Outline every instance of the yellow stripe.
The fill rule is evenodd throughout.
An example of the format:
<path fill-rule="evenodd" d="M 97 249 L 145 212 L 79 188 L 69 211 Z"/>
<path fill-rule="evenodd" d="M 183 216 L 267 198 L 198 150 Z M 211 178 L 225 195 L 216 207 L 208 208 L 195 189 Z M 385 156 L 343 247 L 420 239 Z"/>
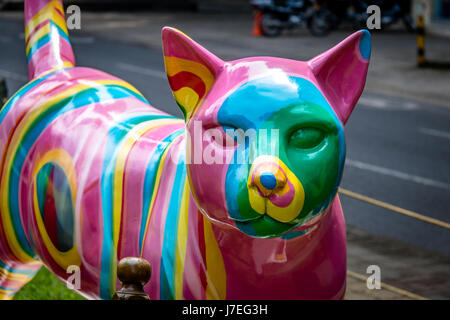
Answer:
<path fill-rule="evenodd" d="M 368 197 L 339 187 L 339 192 L 344 195 L 370 204 L 390 210 L 394 212 L 408 216 L 434 225 L 448 229 L 450 229 L 450 224 L 415 212 L 408 210 L 402 208 L 397 206 Z"/>
<path fill-rule="evenodd" d="M 2 290 L 4 289 L 0 289 L 0 300 L 12 300 L 13 298 L 14 297 L 9 295 L 13 293 L 13 292 Z"/>
<path fill-rule="evenodd" d="M 33 79 L 33 80 L 42 78 L 43 77 L 48 74 L 60 69 L 69 68 L 71 68 L 75 66 L 69 61 L 62 61 L 62 64 L 59 65 L 55 67 L 45 71 L 39 74 L 37 78 Z"/>
<path fill-rule="evenodd" d="M 40 114 L 50 107 L 64 99 L 77 93 L 85 89 L 105 85 L 119 85 L 127 88 L 140 95 L 139 91 L 127 83 L 123 81 L 112 80 L 106 79 L 108 80 L 84 81 L 85 84 L 76 85 L 46 100 L 44 104 L 35 107 L 34 110 L 27 114 L 21 122 L 15 132 L 10 145 L 15 145 L 19 141 L 21 141 L 24 135 Z"/>
<path fill-rule="evenodd" d="M 55 9 L 59 9 L 64 15 L 64 10 L 61 2 L 55 0 L 50 2 L 45 6 L 31 19 L 29 21 L 25 28 L 25 36 L 28 40 L 29 35 L 38 25 L 47 20 L 50 20 L 56 24 L 67 34 L 68 33 L 65 20 L 63 18 Z"/>
<path fill-rule="evenodd" d="M 53 105 L 64 99 L 77 93 L 82 90 L 103 85 L 112 84 L 116 84 L 127 88 L 139 94 L 139 91 L 124 81 L 111 80 L 107 79 L 106 80 L 84 81 L 85 84 L 74 86 L 48 99 L 41 105 L 36 106 L 33 110 L 26 115 L 17 128 L 14 133 L 6 153 L 4 168 L 12 168 L 14 155 L 16 154 L 19 144 L 26 132 L 40 114 Z M 36 261 L 22 249 L 16 238 L 14 229 L 12 224 L 8 198 L 9 198 L 9 192 L 8 183 L 10 176 L 11 170 L 4 170 L 4 174 L 2 174 L 0 184 L 0 209 L 2 221 L 5 229 L 5 235 L 8 243 L 14 255 L 23 263 L 33 262 Z"/>
<path fill-rule="evenodd" d="M 40 39 L 44 36 L 50 33 L 50 26 L 51 25 L 47 24 L 36 32 L 37 33 L 34 33 L 28 42 L 28 44 L 26 48 L 26 55 L 28 56 L 30 50 L 33 45 Z"/>
<path fill-rule="evenodd" d="M 209 69 L 204 65 L 200 63 L 185 59 L 174 57 L 164 57 L 165 67 L 167 75 L 170 77 L 180 72 L 184 71 L 192 73 L 201 78 L 205 85 L 205 94 L 200 100 L 197 94 L 194 90 L 190 89 L 190 91 L 182 88 L 174 92 L 174 96 L 178 103 L 185 107 L 186 119 L 192 116 L 196 106 L 198 106 L 204 99 L 209 91 L 215 80 L 215 77 Z"/>
<path fill-rule="evenodd" d="M 121 81 L 105 79 L 106 80 L 99 80 L 91 81 L 93 80 L 83 81 L 83 84 L 73 86 L 66 90 L 46 100 L 44 104 L 35 107 L 34 110 L 27 114 L 21 122 L 16 130 L 12 140 L 11 141 L 11 145 L 16 144 L 18 139 L 20 141 L 25 133 L 34 122 L 37 117 L 47 109 L 57 103 L 64 99 L 77 93 L 85 89 L 106 85 L 119 85 L 124 87 L 140 95 L 139 91 L 125 81 Z"/>
<path fill-rule="evenodd" d="M 187 116 L 197 105 L 199 100 L 199 97 L 197 93 L 192 89 L 188 87 L 183 87 L 178 90 L 173 92 L 175 99 L 185 110 L 184 110 Z"/>
<path fill-rule="evenodd" d="M 189 184 L 186 178 L 183 192 L 183 196 L 179 215 L 177 243 L 176 247 L 175 278 L 175 299 L 179 300 L 183 299 L 183 284 L 184 268 L 186 255 L 186 251 L 188 230 L 188 224 L 189 202 Z"/>
<path fill-rule="evenodd" d="M 418 36 L 417 39 L 417 44 L 418 48 L 423 49 L 425 45 L 425 43 L 424 36 Z"/>
<path fill-rule="evenodd" d="M 424 28 L 424 19 L 422 15 L 419 15 L 417 18 L 417 28 Z"/>
<path fill-rule="evenodd" d="M 34 194 L 33 199 L 35 216 L 39 231 L 46 248 L 53 259 L 59 266 L 65 270 L 71 265 L 75 265 L 79 266 L 81 263 L 81 259 L 78 253 L 76 242 L 76 231 L 73 232 L 73 247 L 69 250 L 65 252 L 59 251 L 54 245 L 49 236 L 45 227 L 39 207 L 39 203 L 37 195 L 37 188 L 34 184 Z M 33 171 L 33 181 L 36 181 L 36 176 L 44 165 L 51 162 L 59 165 L 64 172 L 67 178 L 72 196 L 73 207 L 75 208 L 75 201 L 77 193 L 76 171 L 70 155 L 64 149 L 53 149 L 44 155 L 37 163 L 37 165 Z M 75 219 L 74 229 L 77 224 Z"/>
<path fill-rule="evenodd" d="M 74 66 L 72 62 L 66 60 L 61 63 L 63 64 L 58 65 L 58 66 L 43 72 L 39 74 L 39 78 L 43 77 L 44 76 L 49 73 L 53 73 L 52 72 L 60 69 L 69 68 L 73 68 Z"/>
<path fill-rule="evenodd" d="M 116 169 L 114 175 L 114 186 L 113 209 L 113 218 L 114 222 L 113 227 L 113 235 L 114 243 L 117 249 L 120 229 L 123 195 L 123 183 L 126 161 L 130 150 L 134 144 L 139 138 L 150 130 L 166 125 L 183 121 L 178 119 L 163 119 L 159 120 L 153 120 L 149 123 L 145 123 L 134 128 L 129 133 L 129 138 L 123 143 L 116 162 Z"/>
<path fill-rule="evenodd" d="M 170 149 L 170 146 L 180 139 L 184 137 L 184 135 L 179 135 L 181 136 L 176 137 L 166 148 L 161 158 L 156 177 L 155 183 L 155 187 L 153 191 L 152 197 L 147 216 L 147 219 L 144 233 L 144 237 L 142 242 L 141 253 L 141 258 L 142 256 L 144 247 L 148 232 L 149 223 L 155 203 L 156 195 L 158 191 L 162 173 L 165 164 L 165 160 L 168 153 Z"/>
<path fill-rule="evenodd" d="M 123 183 L 124 169 L 129 150 L 130 150 L 134 143 L 141 136 L 149 130 L 156 127 L 171 123 L 181 122 L 183 120 L 175 119 L 164 119 L 162 120 L 152 120 L 152 123 L 146 124 L 142 127 L 138 126 L 129 133 L 130 137 L 124 144 L 121 149 L 117 160 L 116 161 L 116 167 L 114 179 L 113 215 L 113 239 L 115 248 L 118 248 L 118 240 L 120 232 L 120 227 L 121 221 L 123 196 L 122 192 L 123 188 Z M 117 254 L 114 250 L 114 253 L 111 257 L 113 266 L 112 270 L 113 274 L 110 278 L 110 285 L 114 292 L 116 289 L 116 284 Z"/>
<path fill-rule="evenodd" d="M 208 92 L 214 82 L 215 78 L 209 69 L 204 65 L 200 63 L 185 59 L 173 57 L 164 57 L 165 66 L 167 74 L 170 77 L 180 72 L 184 71 L 192 73 L 198 76 L 205 82 L 206 92 Z"/>
<path fill-rule="evenodd" d="M 28 275 L 10 272 L 7 271 L 1 268 L 0 269 L 0 278 L 2 279 L 6 279 L 14 281 L 19 281 L 21 282 L 25 280 L 29 279 L 29 277 Z"/>
<path fill-rule="evenodd" d="M 226 273 L 223 258 L 212 228 L 211 222 L 206 217 L 202 215 L 204 222 L 204 232 L 206 252 L 207 281 L 206 296 L 206 300 L 224 300 L 226 297 Z"/>

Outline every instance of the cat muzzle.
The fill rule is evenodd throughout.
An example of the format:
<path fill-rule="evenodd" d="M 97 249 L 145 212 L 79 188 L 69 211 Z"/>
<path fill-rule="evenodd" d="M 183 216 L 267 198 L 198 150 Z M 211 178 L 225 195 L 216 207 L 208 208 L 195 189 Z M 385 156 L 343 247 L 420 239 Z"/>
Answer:
<path fill-rule="evenodd" d="M 279 222 L 288 223 L 294 220 L 300 213 L 304 203 L 304 190 L 300 181 L 278 157 L 272 156 L 260 156 L 253 162 L 248 179 L 247 183 L 250 205 L 254 210 L 262 215 L 266 214 Z"/>

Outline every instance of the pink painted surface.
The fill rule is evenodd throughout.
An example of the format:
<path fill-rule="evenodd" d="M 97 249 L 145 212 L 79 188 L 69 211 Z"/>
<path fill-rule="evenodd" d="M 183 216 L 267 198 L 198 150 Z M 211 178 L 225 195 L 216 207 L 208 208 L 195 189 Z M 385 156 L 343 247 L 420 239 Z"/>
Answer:
<path fill-rule="evenodd" d="M 66 264 L 79 265 L 81 272 L 81 287 L 78 292 L 89 298 L 109 299 L 118 288 L 115 270 L 119 259 L 129 256 L 141 256 L 150 262 L 153 270 L 152 279 L 144 288 L 152 299 L 341 299 L 345 293 L 346 255 L 344 216 L 337 195 L 345 154 L 343 128 L 364 87 L 370 49 L 367 32 L 359 31 L 323 54 L 306 62 L 270 57 L 255 57 L 225 62 L 177 30 L 165 27 L 162 34 L 164 53 L 171 88 L 186 117 L 184 122 L 152 107 L 138 91 L 123 80 L 93 69 L 76 67 L 70 43 L 65 39 L 66 27 L 60 25 L 62 32 L 49 35 L 49 43 L 34 48 L 28 65 L 31 82 L 8 101 L 0 115 L 0 180 L 0 271 L 7 275 L 0 280 L 0 298 L 9 298 L 26 283 L 43 263 L 62 280 L 67 282 Z M 264 198 L 264 212 L 257 211 L 256 200 L 249 196 L 254 188 L 262 188 L 249 174 L 254 163 L 237 164 L 227 161 L 240 151 L 237 145 L 227 148 L 210 137 L 195 136 L 195 121 L 200 121 L 203 129 L 213 127 L 220 132 L 244 119 L 255 128 L 288 129 L 302 123 L 304 116 L 333 125 L 333 131 L 320 133 L 329 141 L 308 158 L 288 158 L 293 149 L 281 155 L 259 153 L 259 143 L 247 149 L 259 157 L 271 156 L 269 164 L 279 167 L 286 178 L 286 189 L 278 184 L 269 191 L 258 189 L 257 197 Z M 59 1 L 25 1 L 26 26 L 43 15 L 43 7 L 62 16 Z M 58 23 L 55 17 L 32 26 L 26 43 L 38 43 L 34 37 L 46 23 Z M 220 163 L 205 161 L 203 150 L 212 150 Z M 298 119 L 278 116 L 297 105 Z M 185 152 L 201 157 L 201 163 L 188 163 Z M 295 217 L 287 222 L 280 218 L 280 212 L 294 213 Z M 270 102 L 253 110 L 248 101 Z M 300 162 L 316 169 L 305 172 L 296 165 Z M 328 148 L 331 156 L 320 158 L 317 154 Z M 322 170 L 327 173 L 318 178 L 309 173 Z M 281 139 L 280 146 L 288 149 L 290 141 Z M 42 164 L 44 158 L 56 153 L 57 157 Z M 322 179 L 328 189 L 316 190 Z M 273 205 L 275 214 L 269 216 L 268 203 Z M 42 212 L 50 204 L 55 212 Z M 189 144 L 186 132 L 196 139 Z M 23 271 L 28 278 L 15 277 Z M 58 221 L 44 221 L 49 215 Z M 302 101 L 302 93 L 312 101 Z M 63 173 L 59 180 L 54 176 L 59 172 Z M 277 92 L 286 93 L 276 98 Z M 224 119 L 231 123 L 220 123 Z"/>

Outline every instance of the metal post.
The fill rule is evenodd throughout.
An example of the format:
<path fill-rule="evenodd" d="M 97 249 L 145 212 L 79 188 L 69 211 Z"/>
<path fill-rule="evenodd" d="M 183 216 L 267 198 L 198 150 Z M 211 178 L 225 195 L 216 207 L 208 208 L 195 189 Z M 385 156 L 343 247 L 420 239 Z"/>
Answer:
<path fill-rule="evenodd" d="M 425 55 L 425 29 L 424 18 L 422 14 L 419 14 L 417 18 L 417 62 L 419 67 L 421 67 L 425 66 L 426 62 Z"/>
<path fill-rule="evenodd" d="M 148 261 L 144 259 L 135 257 L 128 257 L 123 259 L 118 263 L 117 270 L 117 275 L 122 284 L 122 288 L 114 294 L 112 300 L 150 300 L 148 296 L 144 291 L 143 286 L 150 280 L 151 274 L 151 267 Z"/>
<path fill-rule="evenodd" d="M 0 110 L 2 109 L 4 104 L 6 103 L 8 94 L 7 92 L 7 88 L 5 79 L 4 79 L 0 77 Z"/>

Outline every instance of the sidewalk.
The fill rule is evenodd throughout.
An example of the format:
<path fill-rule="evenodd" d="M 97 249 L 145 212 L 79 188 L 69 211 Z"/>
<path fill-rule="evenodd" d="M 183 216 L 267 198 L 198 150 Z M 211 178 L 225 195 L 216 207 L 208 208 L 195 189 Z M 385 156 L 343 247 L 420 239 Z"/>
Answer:
<path fill-rule="evenodd" d="M 347 253 L 349 274 L 347 278 L 347 289 L 345 299 L 368 299 L 372 300 L 399 299 L 418 299 L 414 295 L 430 299 L 450 299 L 450 257 L 431 252 L 396 240 L 374 236 L 347 225 Z M 381 270 L 382 290 L 368 290 L 366 284 L 366 279 L 371 275 L 366 272 L 368 265 L 378 265 Z M 355 278 L 355 273 L 364 277 Z M 401 290 L 407 291 L 405 294 Z"/>

